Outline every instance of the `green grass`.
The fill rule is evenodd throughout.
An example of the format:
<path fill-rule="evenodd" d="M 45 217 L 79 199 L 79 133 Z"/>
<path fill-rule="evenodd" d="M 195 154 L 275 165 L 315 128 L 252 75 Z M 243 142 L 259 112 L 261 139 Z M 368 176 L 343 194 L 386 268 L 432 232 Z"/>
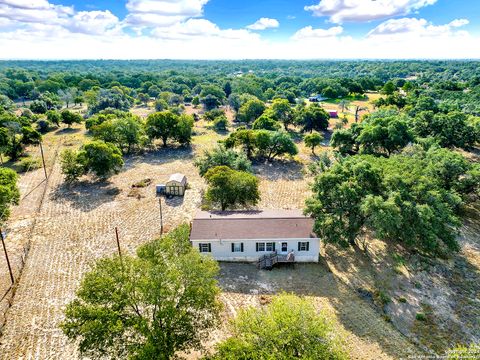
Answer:
<path fill-rule="evenodd" d="M 418 312 L 417 314 L 416 312 L 416 320 L 421 321 L 426 321 L 427 319 L 427 318 L 426 314 L 422 312 Z"/>

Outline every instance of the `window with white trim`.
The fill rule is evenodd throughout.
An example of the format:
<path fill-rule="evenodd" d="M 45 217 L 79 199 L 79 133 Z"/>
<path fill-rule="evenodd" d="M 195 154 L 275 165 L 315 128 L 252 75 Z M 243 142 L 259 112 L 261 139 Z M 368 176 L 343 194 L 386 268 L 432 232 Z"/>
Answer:
<path fill-rule="evenodd" d="M 200 253 L 210 253 L 211 251 L 211 244 L 209 243 L 199 243 L 199 249 Z"/>
<path fill-rule="evenodd" d="M 244 250 L 244 248 L 243 243 L 233 243 L 232 242 L 231 247 L 232 252 L 243 252 Z"/>
<path fill-rule="evenodd" d="M 298 242 L 298 251 L 309 251 L 309 242 Z"/>
<path fill-rule="evenodd" d="M 271 252 L 275 251 L 275 243 L 273 242 L 259 242 L 257 243 L 256 244 L 256 251 L 259 252 L 263 252 L 268 251 L 266 252 Z"/>

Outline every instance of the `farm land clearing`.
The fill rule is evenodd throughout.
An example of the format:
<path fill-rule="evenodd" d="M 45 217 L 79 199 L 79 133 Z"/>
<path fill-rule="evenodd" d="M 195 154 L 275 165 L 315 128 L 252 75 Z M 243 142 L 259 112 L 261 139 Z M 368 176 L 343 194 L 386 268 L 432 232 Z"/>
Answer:
<path fill-rule="evenodd" d="M 57 155 L 62 149 L 79 147 L 88 137 L 83 125 L 75 125 L 70 129 L 63 128 L 47 134 L 44 139 L 49 173 L 49 182 L 41 184 L 43 170 L 39 169 L 23 174 L 20 181 L 22 196 L 30 193 L 13 212 L 9 224 L 8 244 L 15 271 L 18 277 L 24 247 L 29 243 L 29 251 L 0 339 L 0 359 L 78 359 L 76 345 L 69 342 L 58 327 L 66 304 L 72 300 L 83 274 L 89 270 L 96 259 L 114 254 L 116 250 L 114 227 L 118 227 L 122 250 L 132 254 L 139 245 L 160 236 L 158 199 L 155 195 L 155 184 L 164 182 L 171 173 L 180 172 L 187 175 L 190 186 L 184 198 L 166 199 L 163 211 L 167 230 L 191 219 L 202 203 L 202 194 L 206 187 L 192 161 L 205 150 L 213 148 L 225 135 L 214 131 L 201 119 L 195 123 L 193 142 L 190 148 L 160 148 L 154 151 L 127 156 L 122 172 L 101 183 L 86 180 L 76 185 L 64 184 Z M 413 354 L 423 354 L 427 347 L 440 353 L 466 335 L 478 339 L 479 304 L 471 300 L 479 297 L 480 245 L 479 206 L 471 208 L 460 237 L 462 251 L 449 260 L 424 263 L 424 259 L 412 258 L 404 262 L 389 244 L 374 241 L 363 251 L 356 249 L 341 250 L 332 246 L 323 246 L 321 264 L 298 265 L 294 268 L 280 268 L 270 272 L 259 271 L 251 264 L 222 264 L 219 281 L 222 291 L 221 298 L 225 305 L 224 318 L 229 319 L 241 306 L 259 306 L 273 294 L 285 291 L 311 297 L 318 307 L 330 313 L 338 322 L 338 331 L 345 335 L 346 346 L 354 359 L 395 359 Z M 309 185 L 312 180 L 305 166 L 313 159 L 310 150 L 300 145 L 300 151 L 293 161 L 277 161 L 254 164 L 254 173 L 260 178 L 261 208 L 303 208 L 305 199 L 310 195 Z M 431 330 L 426 331 L 425 324 L 413 319 L 419 308 L 426 309 Z M 147 178 L 152 180 L 150 185 L 138 189 L 137 197 L 129 196 L 131 186 Z M 226 336 L 225 326 L 214 331 L 208 347 Z M 147 107 L 137 107 L 132 111 L 142 117 L 154 111 Z M 441 292 L 461 295 L 455 300 L 441 298 Z M 2 284 L 8 281 L 8 275 L 3 268 L 0 273 Z M 390 301 L 379 302 L 380 293 L 388 294 Z M 190 114 L 201 110 L 188 107 L 186 112 Z M 200 355 L 193 353 L 185 356 L 193 359 Z M 408 298 L 406 303 L 400 301 L 401 296 Z M 6 261 L 1 254 L 0 265 Z M 231 122 L 233 114 L 226 112 Z M 370 103 L 360 101 L 366 108 Z"/>

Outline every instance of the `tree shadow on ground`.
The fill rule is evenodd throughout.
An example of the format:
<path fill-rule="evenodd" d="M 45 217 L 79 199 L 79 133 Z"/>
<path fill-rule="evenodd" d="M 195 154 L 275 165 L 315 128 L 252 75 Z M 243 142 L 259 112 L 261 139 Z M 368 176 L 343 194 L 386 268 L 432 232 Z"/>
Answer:
<path fill-rule="evenodd" d="M 193 150 L 191 146 L 187 147 L 167 147 L 155 149 L 150 150 L 140 154 L 135 154 L 129 155 L 124 158 L 125 164 L 121 171 L 126 171 L 131 169 L 140 164 L 161 165 L 180 160 L 184 161 L 188 161 L 194 158 L 194 154 Z"/>
<path fill-rule="evenodd" d="M 296 161 L 276 160 L 272 162 L 255 162 L 253 165 L 254 173 L 259 176 L 263 178 L 271 181 L 280 180 L 300 180 L 304 178 L 305 169 L 303 164 Z"/>
<path fill-rule="evenodd" d="M 116 197 L 120 194 L 120 190 L 109 182 L 107 181 L 103 181 L 93 182 L 85 180 L 74 184 L 69 184 L 63 183 L 56 187 L 50 196 L 50 199 L 55 202 L 63 203 L 67 203 L 74 208 L 83 212 L 89 212 L 104 204 L 115 201 Z"/>
<path fill-rule="evenodd" d="M 58 136 L 71 134 L 75 134 L 80 132 L 83 130 L 80 128 L 60 128 L 54 132 L 54 135 Z"/>
<path fill-rule="evenodd" d="M 315 302 L 320 305 L 326 301 L 332 306 L 337 316 L 338 322 L 345 328 L 356 336 L 363 339 L 368 343 L 375 343 L 387 354 L 394 358 L 411 355 L 409 351 L 416 350 L 406 339 L 381 317 L 369 302 L 362 299 L 359 295 L 339 281 L 330 271 L 325 261 L 321 258 L 319 264 L 302 264 L 298 263 L 293 266 L 276 267 L 270 271 L 257 269 L 255 264 L 235 263 L 220 263 L 219 284 L 223 291 L 234 294 L 238 297 L 266 296 L 286 292 L 304 296 L 310 296 L 315 298 Z M 392 340 L 393 335 L 398 341 Z M 409 346 L 401 346 L 405 343 Z"/>

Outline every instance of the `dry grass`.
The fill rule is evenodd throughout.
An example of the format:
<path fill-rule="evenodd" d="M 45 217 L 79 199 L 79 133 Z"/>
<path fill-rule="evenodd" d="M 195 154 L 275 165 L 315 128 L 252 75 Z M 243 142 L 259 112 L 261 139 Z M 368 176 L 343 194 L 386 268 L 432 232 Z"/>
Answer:
<path fill-rule="evenodd" d="M 191 184 L 184 197 L 167 200 L 164 204 L 164 218 L 167 230 L 191 219 L 200 205 L 205 184 L 193 164 L 194 158 L 215 145 L 216 141 L 224 136 L 206 128 L 202 122 L 198 122 L 195 129 L 196 135 L 191 149 L 162 149 L 145 155 L 128 157 L 123 172 L 112 177 L 108 183 L 92 183 L 87 180 L 70 188 L 64 184 L 58 160 L 53 165 L 45 200 L 38 214 L 29 213 L 29 202 L 23 202 L 14 211 L 11 223 L 19 231 L 18 244 L 24 244 L 30 238 L 31 248 L 17 290 L 13 305 L 9 310 L 3 336 L 0 340 L 0 359 L 78 359 L 75 344 L 70 343 L 58 328 L 66 304 L 72 300 L 83 275 L 96 259 L 113 254 L 116 249 L 114 227 L 118 226 L 122 250 L 133 254 L 138 246 L 160 235 L 158 200 L 155 195 L 155 184 L 164 182 L 172 172 L 184 172 Z M 333 314 L 338 320 L 338 331 L 345 335 L 348 348 L 355 359 L 394 359 L 417 350 L 367 303 L 329 271 L 329 262 L 316 265 L 300 265 L 295 269 L 277 269 L 271 272 L 258 271 L 251 265 L 222 265 L 220 280 L 227 318 L 233 316 L 238 308 L 249 305 L 260 306 L 272 294 L 285 290 L 312 297 L 319 307 Z M 312 180 L 306 175 L 304 161 L 255 164 L 254 171 L 259 176 L 262 199 L 259 208 L 301 208 L 309 192 L 308 182 Z M 67 132 L 59 131 L 48 135 L 45 140 L 50 148 L 72 146 L 78 146 L 85 138 L 85 132 L 76 128 Z M 227 335 L 223 326 L 213 333 L 210 345 Z M 147 178 L 153 180 L 148 186 L 135 188 L 135 196 L 129 196 L 132 186 Z M 21 181 L 23 192 L 27 191 L 30 177 L 40 176 L 38 171 L 24 176 Z M 35 218 L 36 224 L 31 233 L 21 233 L 23 220 L 28 227 Z M 3 268 L 0 273 L 3 282 L 4 272 Z"/>

